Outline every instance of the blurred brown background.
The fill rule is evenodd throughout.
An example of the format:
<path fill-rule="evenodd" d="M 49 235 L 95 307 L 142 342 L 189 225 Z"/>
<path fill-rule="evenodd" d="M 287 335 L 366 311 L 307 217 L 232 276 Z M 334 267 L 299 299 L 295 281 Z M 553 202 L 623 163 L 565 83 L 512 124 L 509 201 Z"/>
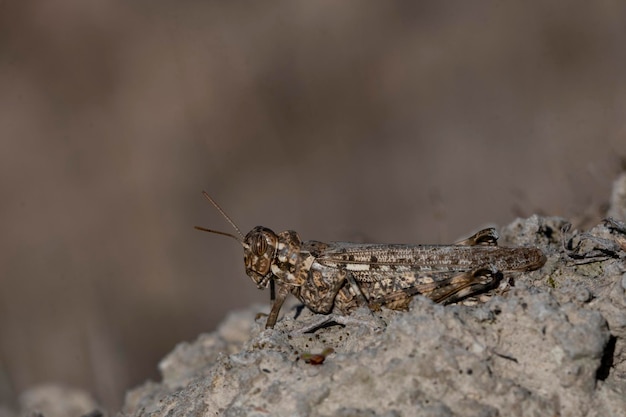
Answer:
<path fill-rule="evenodd" d="M 0 403 L 11 404 L 22 389 L 48 380 L 86 388 L 108 407 L 119 407 L 124 390 L 156 375 L 156 362 L 176 344 L 212 330 L 228 311 L 256 301 L 268 302 L 269 294 L 258 291 L 243 271 L 241 247 L 229 239 L 193 231 L 196 224 L 228 231 L 230 227 L 199 193 L 206 188 L 245 231 L 260 223 L 276 230 L 295 229 L 303 239 L 432 243 L 452 241 L 488 223 L 503 224 L 535 212 L 584 220 L 598 215 L 626 155 L 626 14 L 624 1 L 446 2 L 277 1 L 257 2 L 61 0 L 57 1 L 0 1 Z"/>

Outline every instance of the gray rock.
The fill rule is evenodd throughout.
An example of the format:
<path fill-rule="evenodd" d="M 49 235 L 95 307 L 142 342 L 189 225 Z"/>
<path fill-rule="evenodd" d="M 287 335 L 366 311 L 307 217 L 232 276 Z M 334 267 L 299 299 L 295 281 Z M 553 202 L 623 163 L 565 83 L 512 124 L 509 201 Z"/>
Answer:
<path fill-rule="evenodd" d="M 19 400 L 21 415 L 28 417 L 40 416 L 47 417 L 66 417 L 71 416 L 78 417 L 82 416 L 89 417 L 101 417 L 105 415 L 104 412 L 100 411 L 98 405 L 91 395 L 83 390 L 74 388 L 67 387 L 56 384 L 46 384 L 30 388 L 20 395 Z"/>

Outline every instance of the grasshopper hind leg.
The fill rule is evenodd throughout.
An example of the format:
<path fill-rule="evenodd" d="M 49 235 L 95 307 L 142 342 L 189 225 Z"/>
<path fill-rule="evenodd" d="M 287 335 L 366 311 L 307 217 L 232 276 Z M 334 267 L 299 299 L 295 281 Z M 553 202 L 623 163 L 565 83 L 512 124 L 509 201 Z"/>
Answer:
<path fill-rule="evenodd" d="M 485 292 L 497 287 L 503 277 L 502 272 L 492 267 L 484 267 L 476 270 L 460 274 L 452 278 L 452 282 L 449 285 L 434 289 L 431 293 L 425 295 L 434 301 L 439 303 L 446 304 L 457 302 L 470 296 Z"/>
<path fill-rule="evenodd" d="M 471 296 L 486 292 L 498 286 L 503 277 L 503 273 L 494 267 L 486 266 L 474 270 L 460 273 L 445 279 L 399 290 L 371 300 L 369 304 L 370 309 L 374 310 L 378 309 L 382 306 L 395 310 L 407 310 L 412 299 L 416 295 L 422 295 L 438 303 L 445 304 L 455 303 Z"/>

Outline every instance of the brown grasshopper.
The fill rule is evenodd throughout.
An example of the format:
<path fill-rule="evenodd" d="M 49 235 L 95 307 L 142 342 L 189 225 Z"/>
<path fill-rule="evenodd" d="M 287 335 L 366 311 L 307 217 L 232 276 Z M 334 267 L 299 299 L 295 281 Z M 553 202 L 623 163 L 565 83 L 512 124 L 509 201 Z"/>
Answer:
<path fill-rule="evenodd" d="M 236 225 L 207 193 L 202 193 L 234 228 L 240 236 L 196 226 L 198 230 L 228 236 L 240 242 L 244 249 L 244 261 L 246 273 L 257 285 L 259 289 L 276 286 L 276 292 L 265 328 L 273 328 L 286 297 L 291 293 L 313 312 L 321 314 L 335 313 L 343 317 L 362 305 L 376 311 L 381 306 L 397 310 L 406 310 L 413 296 L 420 294 L 440 303 L 451 303 L 496 287 L 506 272 L 535 270 L 544 265 L 546 258 L 540 249 L 532 247 L 497 247 L 498 233 L 492 228 L 481 230 L 467 239 L 448 245 L 368 244 L 337 242 L 302 241 L 295 231 L 284 231 L 277 234 L 268 228 L 257 226 L 244 236 Z"/>

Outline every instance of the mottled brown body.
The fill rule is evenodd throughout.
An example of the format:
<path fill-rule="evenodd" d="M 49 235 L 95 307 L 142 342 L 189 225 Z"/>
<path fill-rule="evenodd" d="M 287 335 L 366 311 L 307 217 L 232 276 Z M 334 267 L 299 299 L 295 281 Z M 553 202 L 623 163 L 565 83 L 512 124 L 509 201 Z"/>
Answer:
<path fill-rule="evenodd" d="M 512 248 L 496 246 L 497 235 L 494 229 L 484 229 L 462 243 L 450 245 L 360 244 L 345 242 L 326 243 L 315 241 L 302 242 L 296 232 L 287 231 L 276 234 L 267 228 L 256 227 L 243 240 L 253 249 L 245 251 L 246 272 L 262 289 L 273 279 L 277 289 L 277 294 L 266 327 L 273 327 L 284 299 L 290 292 L 313 312 L 324 314 L 334 312 L 345 314 L 364 304 L 374 309 L 383 306 L 393 309 L 406 309 L 411 298 L 418 293 L 439 302 L 450 303 L 495 287 L 506 272 L 525 271 L 537 269 L 545 263 L 545 257 L 539 249 L 522 247 Z M 477 236 L 490 237 L 484 241 L 474 242 Z"/>
<path fill-rule="evenodd" d="M 198 227 L 198 229 L 230 236 L 240 241 L 244 249 L 244 261 L 246 272 L 261 290 L 273 282 L 277 292 L 265 327 L 271 328 L 275 325 L 281 307 L 288 295 L 292 294 L 313 312 L 323 314 L 336 313 L 345 315 L 361 305 L 376 309 L 382 306 L 393 309 L 406 309 L 412 297 L 420 294 L 442 303 L 450 303 L 493 288 L 498 285 L 504 273 L 539 269 L 547 259 L 537 247 L 498 247 L 496 229 L 485 229 L 462 241 L 449 245 L 363 244 L 344 242 L 325 243 L 316 241 L 302 241 L 294 230 L 277 233 L 258 225 L 240 240 L 237 236 Z M 204 192 L 205 197 L 219 210 L 240 234 L 239 230 L 218 205 Z"/>

